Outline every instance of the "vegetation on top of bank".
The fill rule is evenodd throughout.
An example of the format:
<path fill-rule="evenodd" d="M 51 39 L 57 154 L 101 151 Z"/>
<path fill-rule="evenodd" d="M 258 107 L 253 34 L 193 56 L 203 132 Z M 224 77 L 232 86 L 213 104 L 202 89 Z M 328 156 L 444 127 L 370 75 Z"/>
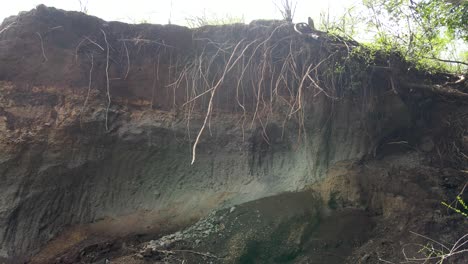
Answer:
<path fill-rule="evenodd" d="M 319 24 L 321 29 L 334 34 L 356 38 L 368 48 L 388 52 L 398 52 L 417 69 L 432 72 L 444 72 L 465 73 L 468 68 L 468 1 L 456 0 L 363 0 L 361 4 L 348 9 L 346 13 L 334 21 L 329 21 L 325 14 L 321 16 L 321 20 Z"/>

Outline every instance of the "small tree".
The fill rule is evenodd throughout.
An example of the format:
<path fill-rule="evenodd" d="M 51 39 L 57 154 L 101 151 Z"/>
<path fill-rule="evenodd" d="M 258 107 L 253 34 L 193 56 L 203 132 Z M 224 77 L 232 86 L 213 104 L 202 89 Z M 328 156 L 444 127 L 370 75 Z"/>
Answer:
<path fill-rule="evenodd" d="M 275 4 L 282 16 L 284 20 L 288 22 L 292 22 L 294 16 L 297 3 L 296 1 L 288 0 L 280 0 L 277 2 L 275 2 Z"/>
<path fill-rule="evenodd" d="M 79 1 L 80 8 L 80 12 L 87 14 L 88 14 L 88 1 L 85 2 L 81 0 L 77 0 Z"/>

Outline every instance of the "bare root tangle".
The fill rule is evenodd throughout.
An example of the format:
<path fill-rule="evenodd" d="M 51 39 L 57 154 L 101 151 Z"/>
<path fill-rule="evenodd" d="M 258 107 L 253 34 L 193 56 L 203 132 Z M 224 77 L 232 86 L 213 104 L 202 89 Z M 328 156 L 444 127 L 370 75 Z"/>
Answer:
<path fill-rule="evenodd" d="M 99 48 L 100 50 L 105 51 L 105 49 L 100 45 L 94 41 L 90 39 L 91 38 L 85 36 L 77 45 L 75 49 L 75 61 L 79 60 L 78 59 L 78 53 L 81 47 L 85 41 L 87 41 Z"/>
<path fill-rule="evenodd" d="M 398 263 L 434 263 L 441 264 L 446 263 L 446 261 L 454 256 L 467 253 L 468 249 L 466 246 L 468 243 L 468 234 L 465 234 L 461 237 L 452 245 L 446 245 L 433 239 L 423 235 L 411 231 L 411 233 L 424 239 L 430 242 L 426 244 L 419 244 L 415 243 L 405 244 L 402 249 L 402 253 L 406 261 Z M 425 256 L 413 257 L 408 255 L 406 248 L 412 246 L 418 248 L 418 253 Z M 378 257 L 379 261 L 384 262 L 382 263 L 396 264 L 396 263 L 383 259 L 379 255 Z"/>
<path fill-rule="evenodd" d="M 105 127 L 107 132 L 108 130 L 108 114 L 111 103 L 110 91 L 109 74 L 109 42 L 108 44 L 106 33 L 101 29 L 102 34 L 103 34 L 106 45 L 106 66 L 105 70 L 106 74 L 106 90 L 107 94 L 108 102 L 106 110 L 105 119 Z"/>
<path fill-rule="evenodd" d="M 181 107 L 187 120 L 187 131 L 190 131 L 190 121 L 196 110 L 204 111 L 204 120 L 192 147 L 192 165 L 195 161 L 197 146 L 206 127 L 210 128 L 210 122 L 215 108 L 228 111 L 238 111 L 242 114 L 239 120 L 243 132 L 246 121 L 250 121 L 250 130 L 256 123 L 262 128 L 264 140 L 269 141 L 266 128 L 270 121 L 283 117 L 283 128 L 288 120 L 294 120 L 299 125 L 298 138 L 305 137 L 305 111 L 313 98 L 321 95 L 333 101 L 340 99 L 340 89 L 349 82 L 343 74 L 335 74 L 335 65 L 349 61 L 349 54 L 356 45 L 350 45 L 341 39 L 337 40 L 324 36 L 320 41 L 312 42 L 306 36 L 298 35 L 291 24 L 281 23 L 268 26 L 256 27 L 246 26 L 239 29 L 243 32 L 232 39 L 221 38 L 217 40 L 208 38 L 203 34 L 194 33 L 193 40 L 198 48 L 188 57 L 177 56 L 177 49 L 171 49 L 163 55 L 164 61 L 169 64 L 168 71 L 168 81 L 165 86 L 173 95 L 173 104 L 175 108 Z M 164 48 L 174 48 L 162 42 L 138 38 L 119 39 L 124 42 L 130 41 L 136 44 L 154 44 Z M 159 65 L 160 55 L 158 52 L 157 65 L 153 69 L 153 81 L 159 81 Z M 175 98 L 181 94 L 185 94 L 185 102 L 179 105 Z M 152 99 L 155 95 L 153 82 Z M 227 87 L 236 87 L 231 92 Z"/>
<path fill-rule="evenodd" d="M 423 235 L 411 231 L 411 233 L 424 239 L 430 242 L 426 245 L 418 244 L 407 244 L 402 248 L 402 252 L 406 260 L 407 261 L 413 263 L 427 263 L 428 261 L 435 260 L 437 264 L 442 264 L 446 260 L 456 255 L 462 254 L 468 252 L 467 243 L 468 245 L 468 233 L 459 238 L 453 245 L 446 245 L 433 239 Z M 426 255 L 423 257 L 412 257 L 407 255 L 406 250 L 407 246 L 415 246 L 420 248 L 419 253 Z"/>
<path fill-rule="evenodd" d="M 105 44 L 96 42 L 98 36 L 83 36 L 75 48 L 75 59 L 91 47 L 95 56 L 90 53 L 91 63 L 89 71 L 88 91 L 81 112 L 84 113 L 88 104 L 93 80 L 92 75 L 98 65 L 96 54 L 105 52 L 105 70 L 107 103 L 105 115 L 105 130 L 109 131 L 109 113 L 112 101 L 110 87 L 109 66 L 114 61 L 111 57 L 111 45 L 122 41 L 120 59 L 123 65 L 126 58 L 126 68 L 122 67 L 122 78 L 127 80 L 132 66 L 136 65 L 133 48 L 140 48 L 146 45 L 166 51 L 156 54 L 152 64 L 151 110 L 157 101 L 157 87 L 164 87 L 168 94 L 173 93 L 173 107 L 181 107 L 184 112 L 190 137 L 190 120 L 197 110 L 202 111 L 203 122 L 191 147 L 192 155 L 191 163 L 195 163 L 197 147 L 206 128 L 210 129 L 210 121 L 216 108 L 231 111 L 237 111 L 242 114 L 239 120 L 243 132 L 246 124 L 252 128 L 256 125 L 263 130 L 262 135 L 266 142 L 270 141 L 267 131 L 268 124 L 273 120 L 284 120 L 283 124 L 290 120 L 297 123 L 299 127 L 299 138 L 305 135 L 305 111 L 315 97 L 320 95 L 331 100 L 339 100 L 337 91 L 339 84 L 334 75 L 327 72 L 335 63 L 343 60 L 343 54 L 349 54 L 353 47 L 342 41 L 328 49 L 322 47 L 323 42 L 313 42 L 305 36 L 296 34 L 292 25 L 287 23 L 274 23 L 269 26 L 256 27 L 244 26 L 239 34 L 232 34 L 233 38 L 224 36 L 217 39 L 204 38 L 203 32 L 199 33 L 199 38 L 194 37 L 195 48 L 187 53 L 167 44 L 161 40 L 144 39 L 143 37 L 112 39 L 100 28 Z M 42 36 L 36 32 L 41 41 L 42 55 L 47 62 Z M 166 76 L 160 80 L 160 62 L 163 67 L 161 72 Z M 183 102 L 174 100 L 182 94 Z M 1 34 L 11 25 L 0 31 Z M 182 57 L 179 52 L 184 52 Z"/>
<path fill-rule="evenodd" d="M 227 63 L 224 71 L 223 74 L 216 84 L 216 85 L 212 87 L 211 95 L 207 111 L 204 122 L 196 138 L 194 145 L 193 144 L 192 159 L 191 163 L 192 165 L 195 161 L 196 155 L 196 148 L 198 144 L 200 138 L 206 125 L 207 121 L 209 118 L 211 114 L 213 106 L 213 99 L 217 89 L 223 82 L 226 75 L 228 71 L 232 66 L 233 65 L 238 62 L 238 58 L 231 66 L 231 62 L 235 53 L 235 52 L 239 46 L 244 40 L 241 40 L 236 46 L 233 51 Z"/>

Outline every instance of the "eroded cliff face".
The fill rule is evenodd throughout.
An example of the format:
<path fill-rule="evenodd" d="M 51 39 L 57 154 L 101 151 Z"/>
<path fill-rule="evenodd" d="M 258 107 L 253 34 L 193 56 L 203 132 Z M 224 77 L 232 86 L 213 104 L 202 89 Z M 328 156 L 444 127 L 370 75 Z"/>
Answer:
<path fill-rule="evenodd" d="M 260 92 L 245 92 L 242 104 L 234 94 L 248 84 L 237 82 L 234 75 L 225 79 L 220 90 L 213 97 L 213 112 L 206 120 L 210 90 L 203 92 L 187 88 L 192 72 L 188 71 L 194 53 L 203 54 L 223 41 L 232 43 L 231 50 L 243 51 L 235 45 L 263 30 L 280 28 L 299 41 L 298 48 L 311 46 L 321 52 L 316 43 L 294 33 L 291 25 L 281 26 L 275 22 L 192 30 L 178 26 L 132 25 L 105 21 L 79 13 L 62 11 L 41 6 L 36 9 L 4 21 L 0 38 L 0 243 L 0 257 L 16 259 L 31 256 L 48 241 L 66 228 L 100 221 L 105 223 L 91 231 L 111 235 L 124 235 L 137 232 L 157 232 L 188 224 L 215 208 L 237 204 L 283 192 L 300 190 L 324 178 L 329 167 L 343 160 L 360 160 L 369 155 L 374 155 L 381 143 L 411 126 L 412 113 L 383 73 L 376 73 L 370 84 L 370 90 L 357 90 L 344 96 L 313 90 L 300 107 L 289 99 L 298 94 L 279 93 L 279 98 L 268 108 L 255 102 L 269 99 L 272 93 L 259 96 Z M 223 72 L 216 63 L 218 56 L 231 63 L 229 55 L 220 49 L 211 62 L 213 75 L 201 73 L 200 78 L 215 87 Z M 197 146 L 195 163 L 191 165 L 193 145 L 205 121 L 206 125 Z M 186 105 L 200 94 L 209 95 L 195 98 L 203 101 L 187 110 Z M 265 80 L 272 83 L 277 80 L 266 74 Z M 237 57 L 247 66 L 250 58 Z M 303 118 L 294 118 L 297 111 Z M 276 68 L 268 72 L 275 74 Z"/>

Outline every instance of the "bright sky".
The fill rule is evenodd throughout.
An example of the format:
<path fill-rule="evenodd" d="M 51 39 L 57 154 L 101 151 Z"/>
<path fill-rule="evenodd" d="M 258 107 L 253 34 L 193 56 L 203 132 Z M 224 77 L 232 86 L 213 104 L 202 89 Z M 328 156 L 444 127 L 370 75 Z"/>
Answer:
<path fill-rule="evenodd" d="M 228 14 L 232 17 L 243 17 L 247 23 L 255 19 L 280 19 L 281 15 L 275 5 L 282 0 L 129 0 L 81 0 L 81 6 L 86 6 L 88 14 L 96 16 L 109 21 L 120 21 L 134 23 L 145 21 L 152 23 L 167 24 L 170 19 L 173 24 L 179 24 L 184 25 L 187 18 L 200 16 L 205 12 L 209 18 L 211 16 L 221 17 Z M 320 13 L 329 10 L 332 16 L 341 14 L 345 8 L 359 0 L 297 0 L 295 17 L 295 21 L 300 22 L 306 22 L 308 16 L 313 17 L 316 22 L 320 18 Z M 80 11 L 80 0 L 3 0 L 0 11 L 0 21 L 9 16 L 18 14 L 21 11 L 29 11 L 39 4 L 43 4 L 61 9 Z"/>

